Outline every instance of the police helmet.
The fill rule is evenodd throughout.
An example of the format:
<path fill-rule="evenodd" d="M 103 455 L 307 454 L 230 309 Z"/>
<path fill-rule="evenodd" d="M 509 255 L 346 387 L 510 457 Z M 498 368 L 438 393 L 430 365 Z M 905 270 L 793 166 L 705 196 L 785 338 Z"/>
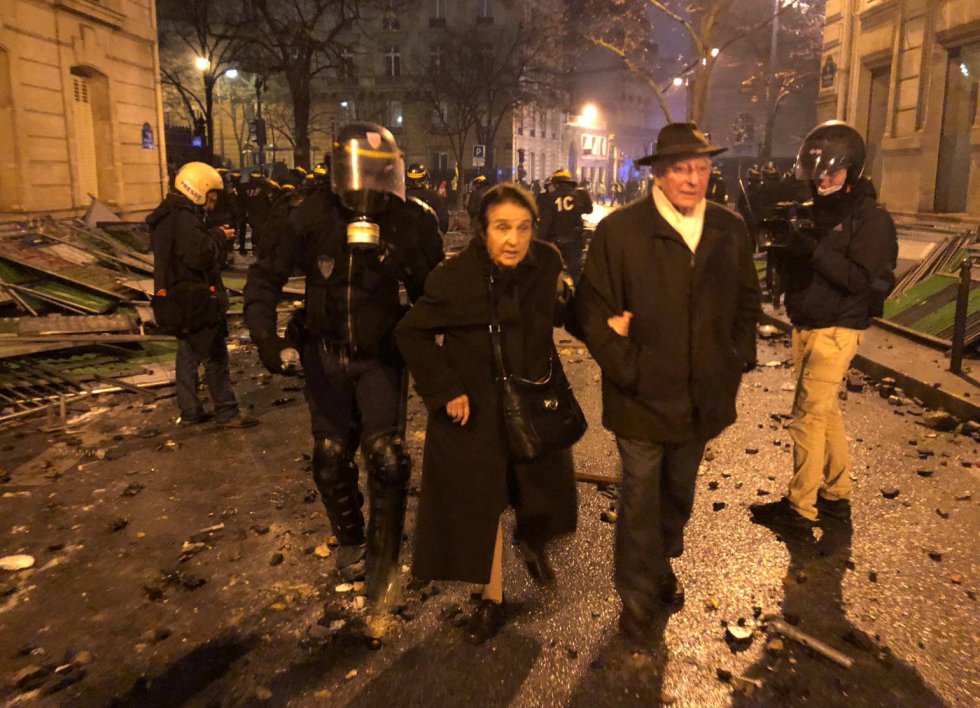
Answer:
<path fill-rule="evenodd" d="M 330 174 L 333 190 L 346 208 L 360 215 L 369 216 L 383 211 L 391 195 L 405 202 L 405 169 L 403 155 L 390 131 L 377 123 L 355 122 L 342 127 L 336 137 L 333 147 Z"/>
<path fill-rule="evenodd" d="M 779 179 L 780 175 L 779 171 L 776 167 L 773 162 L 769 162 L 762 168 L 761 174 L 764 181 L 774 181 Z"/>
<path fill-rule="evenodd" d="M 181 167 L 174 180 L 174 188 L 196 205 L 203 206 L 207 203 L 207 194 L 212 191 L 220 191 L 224 189 L 224 183 L 221 176 L 215 168 L 203 162 L 190 162 Z"/>
<path fill-rule="evenodd" d="M 559 169 L 552 174 L 549 181 L 553 183 L 563 182 L 575 184 L 575 180 L 569 170 L 565 169 Z"/>
<path fill-rule="evenodd" d="M 429 173 L 426 167 L 423 163 L 414 163 L 408 167 L 406 174 L 406 179 L 408 187 L 417 188 L 427 188 L 430 186 L 429 177 Z"/>
<path fill-rule="evenodd" d="M 746 172 L 746 178 L 750 184 L 761 183 L 762 179 L 762 173 L 757 166 L 751 166 Z"/>
<path fill-rule="evenodd" d="M 866 150 L 863 138 L 853 127 L 841 121 L 831 120 L 815 127 L 805 138 L 800 148 L 794 169 L 796 179 L 817 182 L 824 177 L 846 169 L 848 182 L 856 182 L 863 173 L 866 156 Z"/>

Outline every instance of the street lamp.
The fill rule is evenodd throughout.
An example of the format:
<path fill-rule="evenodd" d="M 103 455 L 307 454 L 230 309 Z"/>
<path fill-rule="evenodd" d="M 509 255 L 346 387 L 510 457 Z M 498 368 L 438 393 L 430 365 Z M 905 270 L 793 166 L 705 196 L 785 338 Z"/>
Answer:
<path fill-rule="evenodd" d="M 232 68 L 225 71 L 225 76 L 230 79 L 234 80 L 238 78 L 239 74 L 237 69 Z"/>
<path fill-rule="evenodd" d="M 598 119 L 598 109 L 594 104 L 590 103 L 583 106 L 580 118 L 580 124 L 584 127 L 595 127 Z"/>
<path fill-rule="evenodd" d="M 194 62 L 197 69 L 202 72 L 206 71 L 210 66 L 210 62 L 207 58 L 200 56 L 196 57 Z"/>

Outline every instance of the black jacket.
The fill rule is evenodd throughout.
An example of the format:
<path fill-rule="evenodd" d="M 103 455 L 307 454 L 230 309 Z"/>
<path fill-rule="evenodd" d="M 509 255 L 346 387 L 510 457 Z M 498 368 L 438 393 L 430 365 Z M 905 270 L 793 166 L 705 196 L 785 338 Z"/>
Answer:
<path fill-rule="evenodd" d="M 858 183 L 830 197 L 814 199 L 815 242 L 801 248 L 789 248 L 779 255 L 779 267 L 784 287 L 787 312 L 794 326 L 807 329 L 837 326 L 866 330 L 872 316 L 880 315 L 880 305 L 894 284 L 894 272 L 898 252 L 896 232 L 893 221 L 887 211 L 876 203 L 876 194 L 870 181 L 862 178 Z"/>
<path fill-rule="evenodd" d="M 221 281 L 219 269 L 225 238 L 220 232 L 206 230 L 204 210 L 182 195 L 171 192 L 145 220 L 149 228 L 154 255 L 154 292 L 170 288 L 180 282 L 198 282 L 221 289 Z"/>
<path fill-rule="evenodd" d="M 461 253 L 435 269 L 426 282 L 424 295 L 403 318 L 396 329 L 397 342 L 428 411 L 420 503 L 416 523 L 414 574 L 425 579 L 451 579 L 482 583 L 488 582 L 498 519 L 510 501 L 518 508 L 518 535 L 538 542 L 575 528 L 576 500 L 572 461 L 568 450 L 514 468 L 513 478 L 509 484 L 509 464 L 492 353 L 487 283 L 492 267 L 483 239 L 473 238 Z M 537 379 L 548 373 L 550 357 L 557 357 L 552 332 L 560 307 L 556 307 L 558 279 L 562 270 L 561 258 L 553 246 L 533 240 L 528 255 L 515 269 L 502 272 L 494 268 L 503 346 L 508 368 L 522 378 Z M 456 425 L 444 410 L 447 402 L 465 393 L 470 400 L 471 416 L 466 426 Z M 436 335 L 444 335 L 442 347 L 435 342 Z"/>
<path fill-rule="evenodd" d="M 707 203 L 702 238 L 694 255 L 680 236 L 660 215 L 650 194 L 604 217 L 597 227 L 573 304 L 573 320 L 566 328 L 584 341 L 602 370 L 603 424 L 617 435 L 652 442 L 673 443 L 713 437 L 736 419 L 735 400 L 743 370 L 755 363 L 755 333 L 760 301 L 759 285 L 742 219 L 719 205 Z M 621 337 L 608 326 L 607 319 L 626 310 L 634 313 L 628 337 Z"/>
<path fill-rule="evenodd" d="M 569 182 L 557 181 L 554 189 L 541 194 L 537 198 L 540 220 L 538 231 L 541 239 L 549 242 L 574 241 L 581 238 L 583 231 L 582 216 L 593 211 L 592 199 L 585 190 Z"/>
<path fill-rule="evenodd" d="M 440 231 L 445 234 L 448 231 L 449 219 L 447 200 L 436 191 L 430 188 L 411 188 L 407 190 L 408 196 L 417 199 L 425 204 L 433 210 L 438 220 Z"/>
<path fill-rule="evenodd" d="M 412 301 L 421 294 L 426 276 L 443 257 L 442 242 L 434 216 L 411 199 L 405 203 L 394 198 L 380 221 L 381 245 L 376 249 L 350 249 L 347 245 L 346 231 L 347 221 L 337 198 L 329 189 L 315 190 L 291 212 L 284 229 L 269 252 L 250 267 L 244 292 L 244 315 L 246 324 L 257 341 L 276 335 L 276 307 L 286 280 L 296 271 L 306 276 L 306 327 L 309 334 L 335 344 L 347 346 L 352 357 L 364 358 L 394 354 L 392 332 L 403 311 L 399 298 L 399 284 L 403 283 Z"/>

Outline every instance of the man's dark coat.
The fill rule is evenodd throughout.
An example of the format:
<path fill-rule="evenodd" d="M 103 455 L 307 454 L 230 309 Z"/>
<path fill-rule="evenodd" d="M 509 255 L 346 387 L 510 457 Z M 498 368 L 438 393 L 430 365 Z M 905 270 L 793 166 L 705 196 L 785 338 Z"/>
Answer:
<path fill-rule="evenodd" d="M 569 330 L 584 340 L 602 371 L 603 425 L 619 436 L 661 443 L 676 443 L 714 437 L 736 419 L 735 400 L 743 370 L 755 363 L 755 332 L 760 302 L 759 287 L 743 219 L 718 205 L 707 203 L 702 236 L 695 254 L 659 213 L 650 194 L 608 215 L 597 227 L 573 305 L 573 319 Z M 628 338 L 619 336 L 607 324 L 608 318 L 628 310 L 633 314 Z"/>

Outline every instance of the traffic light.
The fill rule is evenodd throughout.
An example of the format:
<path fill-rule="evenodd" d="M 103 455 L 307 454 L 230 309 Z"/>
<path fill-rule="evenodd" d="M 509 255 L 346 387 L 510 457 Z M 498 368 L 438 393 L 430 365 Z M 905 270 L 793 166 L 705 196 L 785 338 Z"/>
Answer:
<path fill-rule="evenodd" d="M 250 122 L 250 137 L 260 149 L 265 146 L 267 137 L 265 120 L 262 118 L 256 118 Z"/>
<path fill-rule="evenodd" d="M 197 116 L 194 120 L 194 124 L 192 130 L 192 146 L 198 148 L 203 146 L 206 135 L 206 124 L 203 116 Z"/>
<path fill-rule="evenodd" d="M 522 166 L 525 162 L 525 149 L 520 147 L 517 151 L 518 155 L 518 164 Z"/>

